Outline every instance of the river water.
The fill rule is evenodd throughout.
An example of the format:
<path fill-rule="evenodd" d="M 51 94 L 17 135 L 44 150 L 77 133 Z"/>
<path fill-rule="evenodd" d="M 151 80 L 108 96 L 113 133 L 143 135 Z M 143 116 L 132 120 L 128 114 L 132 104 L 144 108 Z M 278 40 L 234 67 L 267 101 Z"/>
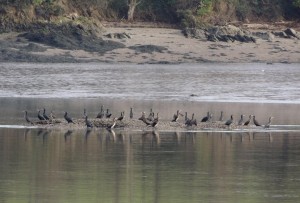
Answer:
<path fill-rule="evenodd" d="M 300 73 L 299 64 L 191 64 L 167 65 L 89 64 L 27 64 L 1 63 L 0 69 L 0 202 L 217 202 L 298 202 L 300 198 L 300 136 L 300 112 Z M 90 117 L 95 117 L 101 105 L 111 110 L 114 116 L 125 110 L 127 116 L 131 106 L 134 110 L 134 118 L 138 117 L 142 111 L 149 112 L 150 108 L 159 113 L 162 120 L 170 120 L 177 109 L 195 114 L 198 121 L 209 111 L 214 114 L 214 119 L 218 119 L 220 111 L 224 111 L 225 119 L 232 114 L 237 118 L 241 114 L 255 114 L 262 123 L 266 122 L 269 116 L 274 116 L 274 126 L 271 130 L 242 132 L 236 131 L 211 131 L 189 132 L 125 131 L 120 129 L 110 132 L 101 129 L 85 130 L 69 130 L 24 128 L 23 110 L 27 110 L 31 119 L 36 119 L 37 109 L 46 108 L 49 113 L 52 109 L 58 117 L 63 117 L 63 111 L 67 111 L 75 118 L 81 118 L 85 107 Z"/>

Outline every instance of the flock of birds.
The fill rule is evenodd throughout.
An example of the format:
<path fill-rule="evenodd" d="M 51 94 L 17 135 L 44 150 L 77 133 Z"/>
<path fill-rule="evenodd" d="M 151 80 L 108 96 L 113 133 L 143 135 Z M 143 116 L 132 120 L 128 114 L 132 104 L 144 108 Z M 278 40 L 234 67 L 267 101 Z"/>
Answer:
<path fill-rule="evenodd" d="M 260 126 L 265 128 L 269 128 L 274 117 L 269 117 L 269 121 L 264 125 L 262 125 L 256 120 L 255 115 L 250 115 L 246 121 L 245 119 L 245 115 L 241 115 L 240 119 L 236 122 L 232 114 L 229 119 L 224 121 L 223 111 L 221 111 L 220 119 L 213 121 L 213 115 L 209 112 L 207 112 L 207 115 L 201 119 L 200 123 L 217 122 L 224 125 L 229 127 L 233 125 L 244 126 L 249 126 L 252 120 L 255 126 Z M 52 110 L 48 116 L 44 107 L 43 109 L 43 113 L 41 113 L 41 110 L 38 110 L 37 115 L 38 121 L 34 123 L 29 117 L 27 111 L 25 111 L 25 119 L 27 123 L 34 125 L 35 123 L 38 124 L 60 123 L 61 121 L 56 118 Z M 150 108 L 150 114 L 146 117 L 146 112 L 142 112 L 142 116 L 137 119 L 143 122 L 146 126 L 155 128 L 159 122 L 159 113 L 156 113 L 156 118 L 154 112 Z M 177 110 L 170 122 L 178 122 L 179 118 L 184 116 L 184 124 L 186 127 L 193 126 L 197 126 L 198 124 L 194 112 L 191 117 L 192 118 L 188 118 L 187 112 L 185 112 L 185 117 L 181 112 L 181 110 Z M 97 114 L 96 119 L 111 119 L 112 114 L 108 108 L 105 113 L 104 109 L 102 105 L 99 113 Z M 125 111 L 122 111 L 119 117 L 114 117 L 109 125 L 105 126 L 109 129 L 115 128 L 117 121 L 122 121 L 125 117 Z M 94 126 L 93 122 L 89 120 L 87 114 L 86 109 L 84 109 L 83 116 L 85 122 L 86 128 L 93 128 Z M 68 114 L 68 112 L 64 112 L 64 120 L 68 123 L 75 123 L 72 118 Z M 133 108 L 130 108 L 129 118 L 133 120 Z"/>

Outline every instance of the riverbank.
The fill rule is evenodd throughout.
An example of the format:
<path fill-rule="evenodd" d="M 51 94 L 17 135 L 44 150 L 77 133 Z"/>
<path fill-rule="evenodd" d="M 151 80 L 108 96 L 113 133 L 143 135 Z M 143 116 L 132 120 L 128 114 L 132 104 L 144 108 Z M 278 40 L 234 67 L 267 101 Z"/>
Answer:
<path fill-rule="evenodd" d="M 3 62 L 94 62 L 117 63 L 143 63 L 150 64 L 157 63 L 161 64 L 170 63 L 199 63 L 203 62 L 248 63 L 300 63 L 299 52 L 300 40 L 296 38 L 291 38 L 277 37 L 272 35 L 270 39 L 255 38 L 255 42 L 249 43 L 240 42 L 236 41 L 232 42 L 214 42 L 207 40 L 186 37 L 180 29 L 165 27 L 143 26 L 139 26 L 127 24 L 115 24 L 109 23 L 104 24 L 105 28 L 103 32 L 98 35 L 100 42 L 93 37 L 89 38 L 84 38 L 80 37 L 80 33 L 86 31 L 81 31 L 81 27 L 77 28 L 75 38 L 73 41 L 66 45 L 69 37 L 55 39 L 55 42 L 52 47 L 52 41 L 48 42 L 49 37 L 45 37 L 36 41 L 37 36 L 30 36 L 19 33 L 5 33 L 0 35 L 1 52 L 0 61 Z M 282 31 L 286 29 L 283 25 L 279 26 L 257 25 L 244 25 L 249 32 L 256 32 L 269 33 L 275 30 Z M 75 40 L 79 47 L 73 46 Z M 82 46 L 82 40 L 87 43 Z M 54 45 L 58 40 L 58 46 Z M 53 36 L 50 36 L 51 41 Z"/>

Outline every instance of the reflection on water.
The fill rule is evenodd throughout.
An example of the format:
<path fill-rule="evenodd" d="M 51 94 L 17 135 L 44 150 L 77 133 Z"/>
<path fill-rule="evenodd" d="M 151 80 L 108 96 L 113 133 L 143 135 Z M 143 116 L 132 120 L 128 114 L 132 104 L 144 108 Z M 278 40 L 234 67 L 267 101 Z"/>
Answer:
<path fill-rule="evenodd" d="M 68 130 L 64 131 L 35 129 L 0 129 L 0 202 L 167 202 L 246 202 L 297 202 L 300 197 L 299 179 L 300 165 L 300 138 L 298 133 L 258 132 L 237 133 L 225 132 L 160 132 L 156 131 L 142 132 L 135 132 L 115 130 L 111 131 L 95 129 L 89 131 L 85 130 Z"/>

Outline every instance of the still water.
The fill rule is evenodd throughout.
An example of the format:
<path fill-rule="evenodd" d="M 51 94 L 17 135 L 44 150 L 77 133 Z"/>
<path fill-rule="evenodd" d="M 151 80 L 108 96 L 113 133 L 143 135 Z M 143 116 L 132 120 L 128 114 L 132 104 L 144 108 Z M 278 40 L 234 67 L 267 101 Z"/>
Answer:
<path fill-rule="evenodd" d="M 300 92 L 300 73 L 299 64 L 190 64 L 170 65 L 70 64 L 27 64 L 1 63 L 0 71 L 0 202 L 158 202 L 212 202 L 216 203 L 247 202 L 300 202 Z M 236 119 L 242 114 L 254 114 L 262 124 L 266 122 L 269 116 L 275 116 L 274 125 L 276 130 L 240 132 L 179 132 L 125 131 L 120 129 L 110 132 L 94 128 L 90 133 L 84 130 L 30 129 L 24 127 L 23 110 L 27 110 L 31 119 L 36 119 L 37 109 L 46 108 L 48 112 L 53 111 L 58 117 L 63 118 L 63 111 L 68 111 L 74 119 L 81 118 L 85 107 L 90 118 L 95 118 L 102 104 L 116 116 L 123 110 L 128 117 L 130 107 L 134 108 L 134 118 L 140 117 L 140 112 L 153 108 L 154 112 L 160 112 L 160 119 L 170 120 L 177 109 L 191 113 L 199 120 L 209 111 L 217 118 L 222 110 L 227 119 L 232 113 Z"/>
<path fill-rule="evenodd" d="M 180 132 L 126 132 L 117 130 L 113 133 L 95 129 L 89 133 L 85 131 L 63 131 L 34 129 L 0 129 L 0 202 L 121 202 L 154 202 L 158 203 L 175 202 L 210 202 L 221 203 L 244 202 L 271 202 L 275 203 L 292 202 L 300 202 L 300 138 L 299 133 L 256 133 Z"/>
<path fill-rule="evenodd" d="M 299 91 L 300 87 L 300 64 L 275 64 L 271 65 L 263 64 L 216 64 L 212 63 L 196 64 L 162 65 L 145 64 L 141 65 L 123 64 L 28 64 L 23 64 L 5 63 L 0 65 L 0 97 L 18 97 L 53 98 L 90 98 L 94 97 L 126 99 L 191 101 L 223 101 L 252 102 L 295 102 L 300 103 L 300 95 Z"/>

